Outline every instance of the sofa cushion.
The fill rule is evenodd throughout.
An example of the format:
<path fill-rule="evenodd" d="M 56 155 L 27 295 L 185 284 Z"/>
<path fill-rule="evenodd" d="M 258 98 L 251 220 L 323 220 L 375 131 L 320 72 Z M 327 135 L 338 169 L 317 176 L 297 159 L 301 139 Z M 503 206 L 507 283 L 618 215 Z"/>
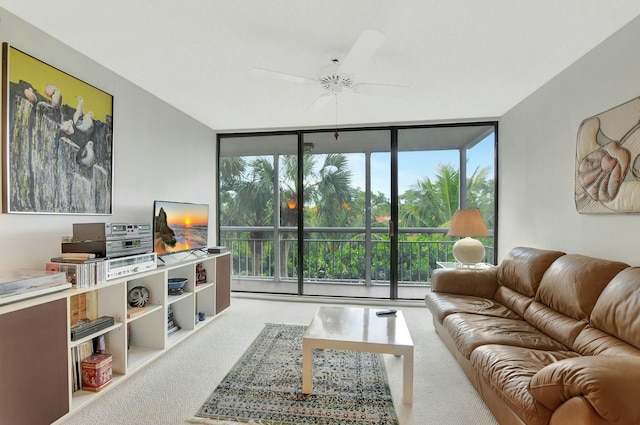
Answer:
<path fill-rule="evenodd" d="M 455 313 L 445 317 L 443 325 L 456 344 L 456 348 L 468 359 L 474 349 L 480 346 L 490 344 L 499 344 L 546 350 L 567 350 L 565 346 L 543 333 L 524 320 L 495 317 L 466 313 Z"/>
<path fill-rule="evenodd" d="M 596 303 L 591 314 L 589 325 L 577 336 L 574 350 L 585 356 L 598 355 L 621 356 L 640 356 L 640 318 L 637 313 L 640 309 L 640 268 L 630 267 L 617 274 L 602 292 Z"/>
<path fill-rule="evenodd" d="M 605 260 L 574 254 L 569 254 L 560 257 L 552 263 L 544 274 L 540 283 L 539 288 L 535 296 L 535 300 L 553 309 L 577 320 L 587 322 L 594 306 L 605 286 L 620 272 L 629 267 L 626 263 Z"/>
<path fill-rule="evenodd" d="M 510 288 L 501 285 L 496 291 L 494 297 L 497 302 L 509 308 L 521 317 L 524 317 L 524 314 L 529 305 L 533 302 L 533 298 L 522 294 Z"/>
<path fill-rule="evenodd" d="M 508 308 L 491 299 L 480 297 L 461 295 L 437 293 L 431 293 L 424 299 L 431 311 L 436 317 L 441 324 L 445 317 L 451 314 L 460 312 L 467 313 L 482 314 L 487 316 L 502 317 L 514 319 L 522 319 Z"/>
<path fill-rule="evenodd" d="M 524 295 L 530 297 L 534 296 L 538 288 L 541 279 L 544 273 L 551 264 L 558 258 L 564 255 L 564 252 L 543 250 L 526 247 L 518 247 L 512 249 L 506 257 L 501 263 L 497 271 L 498 283 Z"/>
<path fill-rule="evenodd" d="M 625 342 L 613 336 L 593 327 L 589 324 L 578 336 L 574 343 L 574 350 L 584 356 L 604 355 L 609 356 L 640 356 L 640 350 Z"/>
<path fill-rule="evenodd" d="M 640 268 L 634 267 L 620 272 L 605 288 L 597 301 L 590 318 L 591 326 L 620 339 L 636 348 L 640 349 L 640 308 Z"/>
<path fill-rule="evenodd" d="M 530 381 L 535 374 L 546 366 L 558 361 L 579 356 L 575 353 L 570 351 L 545 351 L 512 346 L 496 345 L 485 345 L 473 351 L 470 360 L 482 380 L 490 384 L 500 399 L 528 424 L 540 425 L 549 423 L 552 411 L 533 397 L 528 388 Z"/>
<path fill-rule="evenodd" d="M 526 311 L 524 318 L 536 328 L 558 341 L 570 349 L 574 349 L 574 342 L 582 330 L 587 326 L 587 322 L 578 320 L 556 311 L 536 301 L 532 303 Z"/>
<path fill-rule="evenodd" d="M 529 385 L 529 391 L 539 402 L 554 411 L 570 400 L 577 397 L 588 400 L 590 407 L 596 412 L 595 416 L 602 419 L 597 423 L 618 424 L 640 424 L 640 405 L 637 400 L 640 396 L 640 358 L 619 356 L 581 356 L 576 358 L 564 359 L 553 363 L 543 368 L 531 378 Z M 570 411 L 566 416 L 575 418 L 576 414 L 571 415 Z"/>
<path fill-rule="evenodd" d="M 434 293 L 445 293 L 474 296 L 488 298 L 492 298 L 498 286 L 497 279 L 497 267 L 491 267 L 483 269 L 455 268 L 439 269 L 434 270 L 431 277 L 431 291 Z"/>

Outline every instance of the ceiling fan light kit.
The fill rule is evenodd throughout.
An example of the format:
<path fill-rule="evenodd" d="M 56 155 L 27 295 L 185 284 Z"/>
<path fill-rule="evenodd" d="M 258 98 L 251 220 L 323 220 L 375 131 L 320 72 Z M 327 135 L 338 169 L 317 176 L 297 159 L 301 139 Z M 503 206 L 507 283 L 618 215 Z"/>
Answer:
<path fill-rule="evenodd" d="M 250 74 L 300 84 L 311 84 L 316 85 L 323 89 L 324 93 L 319 96 L 308 109 L 309 112 L 315 112 L 325 107 L 331 96 L 341 94 L 347 90 L 357 94 L 380 96 L 397 96 L 406 93 L 408 86 L 399 85 L 357 82 L 357 74 L 363 70 L 371 57 L 385 41 L 385 37 L 381 32 L 371 29 L 365 29 L 345 56 L 339 51 L 334 50 L 329 52 L 329 64 L 320 69 L 315 79 L 266 69 L 256 68 L 251 69 Z"/>
<path fill-rule="evenodd" d="M 351 88 L 354 84 L 354 82 L 350 75 L 342 73 L 336 74 L 331 74 L 321 77 L 319 81 L 322 88 L 332 93 L 336 94 L 341 93 L 343 89 L 347 88 Z"/>

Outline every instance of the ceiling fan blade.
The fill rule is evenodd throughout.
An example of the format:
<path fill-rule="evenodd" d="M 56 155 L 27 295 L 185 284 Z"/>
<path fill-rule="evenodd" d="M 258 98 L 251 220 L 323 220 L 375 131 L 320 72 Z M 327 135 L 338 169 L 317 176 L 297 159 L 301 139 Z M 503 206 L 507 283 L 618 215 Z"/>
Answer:
<path fill-rule="evenodd" d="M 254 76 L 280 80 L 290 82 L 306 84 L 316 84 L 318 81 L 308 78 L 291 74 L 284 73 L 276 71 L 259 68 L 251 68 L 249 71 L 250 74 Z"/>
<path fill-rule="evenodd" d="M 358 94 L 378 96 L 399 97 L 407 94 L 409 90 L 409 86 L 399 85 L 380 84 L 370 83 L 360 83 L 352 85 L 352 89 L 353 91 Z"/>
<path fill-rule="evenodd" d="M 382 45 L 386 38 L 381 32 L 372 29 L 368 29 L 363 31 L 348 53 L 345 56 L 340 66 L 339 71 L 348 74 L 357 74 L 364 66 L 370 58 L 378 49 Z"/>
<path fill-rule="evenodd" d="M 307 108 L 307 112 L 316 112 L 320 110 L 326 106 L 332 98 L 337 95 L 331 93 L 326 93 L 316 98 L 316 100 Z"/>

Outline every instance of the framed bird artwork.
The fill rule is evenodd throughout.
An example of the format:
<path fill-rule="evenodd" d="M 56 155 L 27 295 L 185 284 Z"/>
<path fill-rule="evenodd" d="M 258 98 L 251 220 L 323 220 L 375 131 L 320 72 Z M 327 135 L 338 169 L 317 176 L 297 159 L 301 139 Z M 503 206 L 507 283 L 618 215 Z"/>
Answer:
<path fill-rule="evenodd" d="M 7 43 L 2 44 L 2 106 L 3 185 L 3 213 L 72 214 L 108 215 L 112 213 L 113 183 L 113 96 L 17 49 Z"/>

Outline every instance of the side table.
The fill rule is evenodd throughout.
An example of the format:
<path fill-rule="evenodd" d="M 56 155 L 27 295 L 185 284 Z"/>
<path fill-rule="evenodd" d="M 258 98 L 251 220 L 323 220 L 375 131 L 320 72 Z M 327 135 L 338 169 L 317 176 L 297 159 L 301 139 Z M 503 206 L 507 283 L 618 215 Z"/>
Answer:
<path fill-rule="evenodd" d="M 437 261 L 436 264 L 438 267 L 446 269 L 485 269 L 495 267 L 491 264 L 487 263 L 479 263 L 471 265 L 464 265 L 458 262 L 447 262 Z"/>

